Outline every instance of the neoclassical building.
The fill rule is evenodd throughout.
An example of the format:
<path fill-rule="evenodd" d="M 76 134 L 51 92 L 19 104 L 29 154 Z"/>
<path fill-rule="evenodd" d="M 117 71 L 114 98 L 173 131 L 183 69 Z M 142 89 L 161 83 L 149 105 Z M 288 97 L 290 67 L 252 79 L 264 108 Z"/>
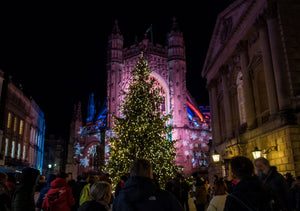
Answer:
<path fill-rule="evenodd" d="M 105 143 L 106 151 L 108 144 L 102 133 L 103 124 L 105 121 L 105 137 L 112 134 L 113 123 L 112 118 L 113 115 L 120 116 L 120 107 L 123 101 L 123 97 L 121 90 L 126 90 L 130 82 L 130 73 L 143 53 L 143 57 L 147 62 L 150 69 L 152 70 L 151 77 L 156 80 L 155 86 L 159 88 L 164 99 L 161 109 L 167 114 L 172 114 L 171 123 L 174 129 L 172 136 L 173 140 L 180 140 L 176 143 L 177 151 L 176 163 L 184 167 L 184 174 L 190 175 L 196 172 L 201 172 L 207 175 L 209 142 L 211 138 L 211 133 L 209 107 L 201 107 L 202 111 L 186 87 L 186 75 L 187 71 L 185 47 L 183 36 L 175 19 L 174 18 L 170 31 L 167 35 L 168 44 L 165 46 L 159 44 L 155 44 L 148 38 L 146 33 L 144 39 L 140 42 L 127 47 L 123 46 L 124 38 L 116 20 L 108 40 L 107 57 L 107 99 L 105 113 L 105 119 L 101 118 L 101 110 L 98 112 L 93 101 L 93 96 L 90 97 L 88 113 L 87 124 L 79 123 L 76 119 L 80 119 L 81 115 L 77 113 L 73 126 L 75 132 L 74 136 L 70 137 L 75 147 L 76 153 L 75 158 L 77 165 L 78 172 L 86 171 L 91 168 L 91 162 L 98 163 L 92 159 L 88 152 L 95 152 L 96 148 L 92 147 Z M 77 106 L 76 110 L 81 106 Z"/>
<path fill-rule="evenodd" d="M 206 78 L 208 87 L 212 121 L 212 133 L 213 139 L 211 153 L 220 153 L 222 161 L 208 170 L 213 174 L 218 173 L 227 176 L 230 172 L 228 162 L 231 157 L 237 155 L 243 155 L 253 159 L 252 153 L 257 147 L 276 169 L 281 173 L 291 172 L 295 176 L 300 176 L 300 129 L 299 125 L 300 97 L 300 1 L 292 0 L 288 1 L 278 0 L 237 0 L 218 15 L 202 71 L 202 77 Z"/>

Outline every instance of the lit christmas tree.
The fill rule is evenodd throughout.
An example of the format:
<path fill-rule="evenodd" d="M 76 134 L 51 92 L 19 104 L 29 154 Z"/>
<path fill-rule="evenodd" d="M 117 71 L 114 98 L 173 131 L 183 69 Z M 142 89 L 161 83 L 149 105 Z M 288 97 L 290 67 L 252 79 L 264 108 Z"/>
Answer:
<path fill-rule="evenodd" d="M 110 148 L 109 157 L 106 168 L 109 173 L 112 180 L 113 186 L 117 184 L 121 175 L 129 173 L 130 166 L 136 158 L 144 158 L 149 160 L 152 164 L 153 168 L 153 172 L 163 189 L 169 177 L 175 177 L 180 167 L 175 164 L 174 160 L 176 155 L 175 140 L 170 140 L 172 127 L 167 124 L 172 116 L 163 114 L 160 109 L 164 98 L 160 94 L 160 90 L 154 87 L 155 78 L 150 77 L 151 70 L 142 55 L 140 59 L 131 73 L 131 80 L 127 92 L 124 92 L 124 101 L 121 107 L 121 117 L 114 116 L 114 127 L 112 128 L 115 135 L 108 138 Z"/>

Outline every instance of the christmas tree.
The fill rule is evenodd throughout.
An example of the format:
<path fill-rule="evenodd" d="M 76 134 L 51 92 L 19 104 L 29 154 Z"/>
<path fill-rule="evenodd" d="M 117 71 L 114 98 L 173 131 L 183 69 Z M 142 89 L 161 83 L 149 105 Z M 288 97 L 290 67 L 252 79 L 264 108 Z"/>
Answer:
<path fill-rule="evenodd" d="M 171 132 L 172 128 L 168 122 L 171 118 L 170 114 L 164 115 L 161 109 L 163 98 L 160 94 L 160 90 L 154 86 L 155 79 L 150 76 L 151 71 L 142 55 L 135 67 L 131 72 L 131 80 L 127 92 L 123 92 L 124 97 L 124 101 L 121 107 L 121 117 L 114 116 L 114 126 L 112 129 L 115 135 L 108 138 L 110 147 L 109 158 L 106 167 L 114 186 L 119 180 L 120 176 L 129 173 L 131 165 L 135 159 L 140 158 L 148 159 L 151 163 L 153 168 L 153 173 L 163 189 L 169 177 L 175 177 L 180 167 L 175 164 L 174 160 L 176 155 L 175 140 L 171 140 Z"/>

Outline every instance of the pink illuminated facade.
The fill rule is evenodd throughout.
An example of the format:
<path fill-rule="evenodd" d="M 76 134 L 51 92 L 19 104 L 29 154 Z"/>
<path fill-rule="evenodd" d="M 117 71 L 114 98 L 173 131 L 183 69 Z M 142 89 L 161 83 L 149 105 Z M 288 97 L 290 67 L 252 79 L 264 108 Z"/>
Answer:
<path fill-rule="evenodd" d="M 113 126 L 112 115 L 120 116 L 120 108 L 123 98 L 121 90 L 126 91 L 130 80 L 130 72 L 134 68 L 142 53 L 144 58 L 148 63 L 149 68 L 152 70 L 151 76 L 156 80 L 156 86 L 160 88 L 161 94 L 165 100 L 161 109 L 167 114 L 172 113 L 172 118 L 170 122 L 174 129 L 172 135 L 172 140 L 179 140 L 176 146 L 178 150 L 177 153 L 176 163 L 184 167 L 184 174 L 190 175 L 196 172 L 201 172 L 204 174 L 207 172 L 209 147 L 208 144 L 211 137 L 209 106 L 203 113 L 187 89 L 186 84 L 186 76 L 187 70 L 184 37 L 175 19 L 174 20 L 171 29 L 167 36 L 168 43 L 166 47 L 159 44 L 155 44 L 148 39 L 146 34 L 144 39 L 140 43 L 132 45 L 129 47 L 123 47 L 124 38 L 116 20 L 111 34 L 108 39 L 107 58 L 107 95 L 105 127 L 105 135 L 111 135 Z M 104 142 L 101 138 L 91 135 L 83 137 L 79 137 L 80 133 L 76 133 L 76 131 L 86 128 L 92 128 L 97 122 L 92 123 L 88 121 L 86 126 L 79 125 L 77 119 L 75 123 L 75 137 L 70 137 L 75 140 L 74 144 L 78 153 L 83 156 L 77 156 L 77 165 L 80 166 L 80 159 L 86 159 L 83 157 L 93 145 L 99 145 Z M 80 168 L 82 172 L 90 169 L 90 165 Z M 101 128 L 99 124 L 98 131 L 94 134 L 100 134 Z M 97 116 L 97 111 L 93 112 L 88 113 Z M 106 149 L 107 143 L 105 142 Z"/>

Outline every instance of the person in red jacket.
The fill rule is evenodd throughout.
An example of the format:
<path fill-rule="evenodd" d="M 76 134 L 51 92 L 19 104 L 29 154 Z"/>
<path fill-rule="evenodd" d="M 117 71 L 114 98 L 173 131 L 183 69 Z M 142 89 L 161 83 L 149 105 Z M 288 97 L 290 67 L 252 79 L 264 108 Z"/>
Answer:
<path fill-rule="evenodd" d="M 43 211 L 70 211 L 72 206 L 75 204 L 75 201 L 72 194 L 72 189 L 67 183 L 67 174 L 63 172 L 62 172 L 58 174 L 56 179 L 52 181 L 50 185 L 50 189 L 47 193 L 42 205 L 42 207 Z"/>

